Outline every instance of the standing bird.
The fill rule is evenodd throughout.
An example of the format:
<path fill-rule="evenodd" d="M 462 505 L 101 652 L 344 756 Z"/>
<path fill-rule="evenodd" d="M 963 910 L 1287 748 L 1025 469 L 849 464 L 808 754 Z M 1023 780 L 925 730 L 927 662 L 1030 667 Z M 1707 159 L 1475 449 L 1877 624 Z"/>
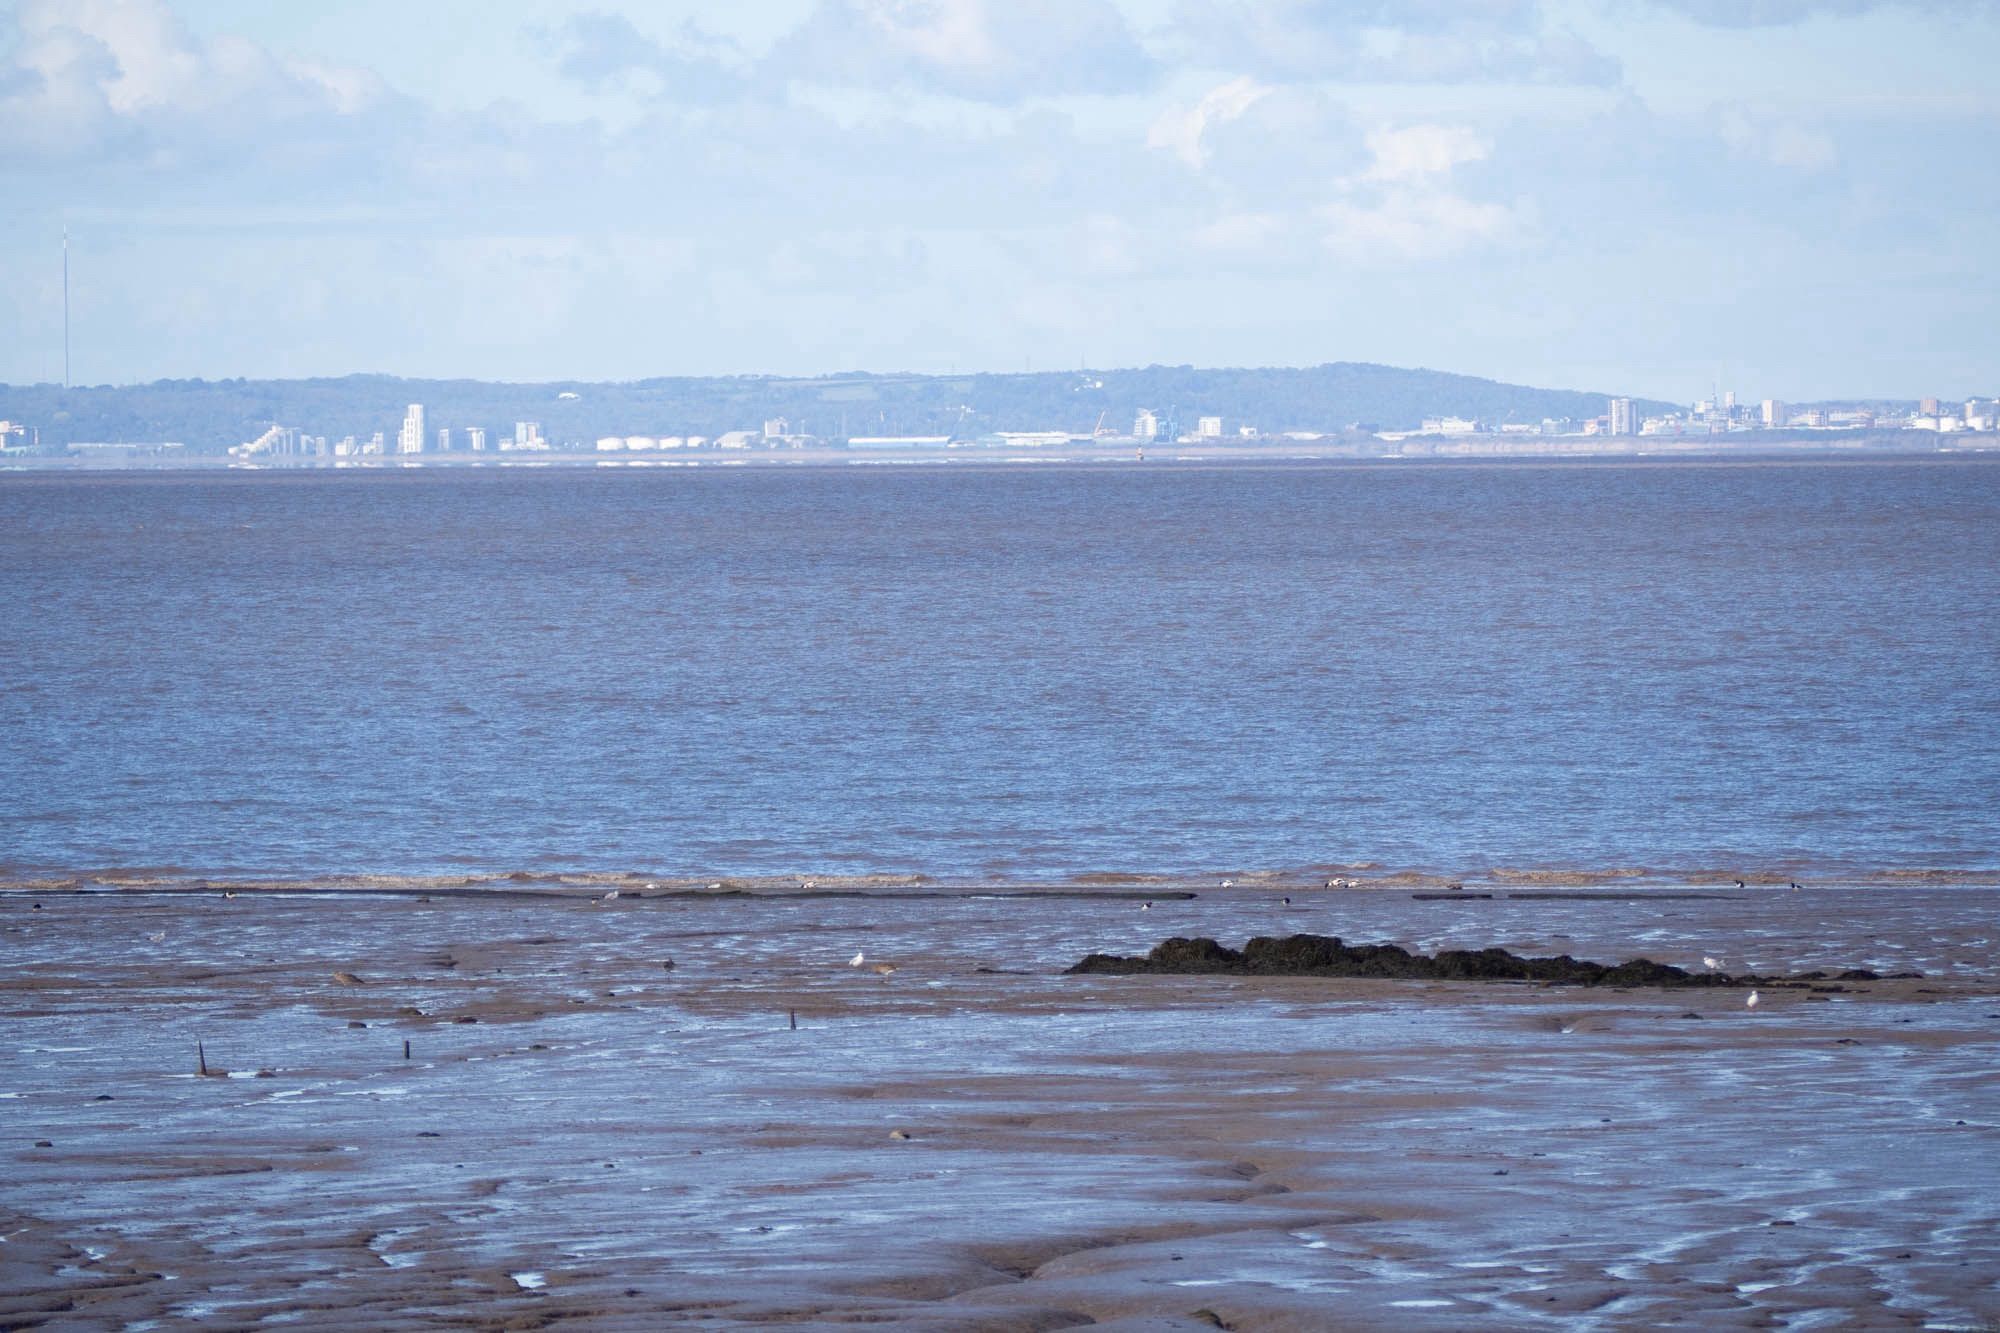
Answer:
<path fill-rule="evenodd" d="M 871 970 L 885 979 L 891 976 L 897 969 L 895 965 L 884 963 L 876 963 Z"/>
<path fill-rule="evenodd" d="M 1745 882 L 1741 878 L 1734 880 L 1734 887 L 1738 889 L 1744 889 L 1746 886 Z"/>
<path fill-rule="evenodd" d="M 849 966 L 859 968 L 865 961 L 865 956 L 864 952 L 858 951 L 849 962 Z"/>
<path fill-rule="evenodd" d="M 1754 1009 L 1760 1002 L 1760 996 L 1758 992 L 1753 990 L 1746 1000 L 1746 1008 L 1750 1008 Z"/>
<path fill-rule="evenodd" d="M 1705 967 L 1712 972 L 1720 968 L 1723 960 L 1716 957 L 1703 955 L 1702 961 Z"/>

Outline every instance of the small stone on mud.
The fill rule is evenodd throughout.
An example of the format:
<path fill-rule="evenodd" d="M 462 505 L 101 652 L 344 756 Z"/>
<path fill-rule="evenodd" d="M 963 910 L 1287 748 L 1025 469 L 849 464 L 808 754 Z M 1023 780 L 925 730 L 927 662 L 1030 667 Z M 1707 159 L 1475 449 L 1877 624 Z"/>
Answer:
<path fill-rule="evenodd" d="M 359 1020 L 350 1020 L 347 1024 L 348 1029 L 364 1029 L 368 1026 L 366 1022 Z"/>
<path fill-rule="evenodd" d="M 49 1140 L 43 1139 L 34 1141 L 34 1147 L 39 1148 L 51 1148 L 55 1145 Z"/>
<path fill-rule="evenodd" d="M 478 1017 L 466 1015 L 456 1018 L 454 1022 L 460 1024 L 474 1024 L 479 1022 Z"/>
<path fill-rule="evenodd" d="M 111 1094 L 98 1094 L 92 1100 L 101 1102 L 115 1100 Z"/>

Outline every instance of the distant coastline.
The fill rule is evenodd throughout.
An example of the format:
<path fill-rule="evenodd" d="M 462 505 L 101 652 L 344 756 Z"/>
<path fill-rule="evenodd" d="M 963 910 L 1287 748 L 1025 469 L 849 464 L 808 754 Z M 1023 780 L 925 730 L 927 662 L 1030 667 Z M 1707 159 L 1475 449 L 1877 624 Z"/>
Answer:
<path fill-rule="evenodd" d="M 1915 431 L 1825 432 L 1777 431 L 1706 437 L 1650 437 L 1414 436 L 1389 442 L 1378 437 L 1169 443 L 1089 442 L 1007 447 L 974 443 L 899 447 L 825 446 L 727 451 L 637 450 L 610 455 L 592 450 L 552 450 L 535 453 L 461 453 L 347 458 L 291 457 L 238 458 L 137 445 L 61 455 L 20 454 L 0 459 L 0 473 L 132 471 L 358 473 L 483 469 L 783 468 L 787 467 L 1088 465 L 1257 467 L 1309 463 L 1618 463 L 1876 460 L 1885 461 L 1962 460 L 2000 457 L 2000 435 L 1944 436 Z"/>

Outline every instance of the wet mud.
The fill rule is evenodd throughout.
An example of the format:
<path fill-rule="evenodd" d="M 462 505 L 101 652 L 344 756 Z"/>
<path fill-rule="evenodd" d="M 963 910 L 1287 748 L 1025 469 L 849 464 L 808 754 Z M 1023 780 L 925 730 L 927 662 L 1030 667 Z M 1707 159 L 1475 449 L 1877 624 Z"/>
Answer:
<path fill-rule="evenodd" d="M 1130 1329 L 1982 1327 L 2000 1322 L 2000 994 L 1991 888 L 1944 885 L 1753 891 L 1714 899 L 1415 901 L 1406 890 L 1149 884 L 1149 897 L 782 896 L 647 892 L 590 883 L 554 896 L 120 891 L 0 893 L 0 1328 L 351 1327 L 1056 1329 L 1097 1324 Z M 1169 931 L 1184 939 L 1311 936 L 1391 942 L 1415 957 L 1498 948 L 1515 957 L 1651 958 L 1691 974 L 1705 956 L 1758 978 L 1866 968 L 1880 979 L 1772 989 L 1751 1009 L 1740 986 L 1572 987 L 1360 976 L 1067 974 L 1088 951 L 1142 954 Z"/>

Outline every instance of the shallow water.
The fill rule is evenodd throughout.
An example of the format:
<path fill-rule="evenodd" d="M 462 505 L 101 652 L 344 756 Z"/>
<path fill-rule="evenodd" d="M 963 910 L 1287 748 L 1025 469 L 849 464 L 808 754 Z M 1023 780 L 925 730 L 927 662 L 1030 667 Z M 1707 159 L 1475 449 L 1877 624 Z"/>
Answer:
<path fill-rule="evenodd" d="M 1583 898 L 1430 902 L 1389 890 L 1336 893 L 1202 887 L 1194 900 L 854 899 L 443 900 L 109 893 L 0 896 L 0 1088 L 10 1097 L 0 1149 L 0 1260 L 17 1314 L 69 1300 L 84 1318 L 133 1327 L 190 1318 L 346 1327 L 373 1319 L 535 1317 L 640 1328 L 667 1319 L 1012 1328 L 1215 1309 L 1237 1327 L 1297 1327 L 1337 1310 L 1345 1327 L 1601 1327 L 1678 1320 L 1710 1326 L 1976 1326 L 2000 1316 L 2000 1079 L 1993 1062 L 2000 975 L 1988 951 L 1993 889 L 1954 886 L 1733 893 L 1701 900 Z M 1138 950 L 1168 933 L 1279 934 L 1299 928 L 1419 946 L 1552 943 L 1600 961 L 1638 952 L 1686 963 L 1721 947 L 1784 972 L 1880 958 L 1930 975 L 1822 994 L 1776 990 L 1752 1013 L 1737 994 L 1226 978 L 1066 977 L 1059 969 L 1091 949 Z M 847 963 L 856 949 L 899 968 L 886 980 Z M 194 1075 L 195 1041 L 229 1078 Z"/>
<path fill-rule="evenodd" d="M 1109 868 L 1184 871 L 1370 862 L 1462 872 L 1488 866 L 1780 867 L 1798 875 L 2000 862 L 2000 464 L 1886 463 L 853 471 L 0 476 L 0 793 L 0 870 L 18 874 L 166 865 L 192 874 L 601 868 L 708 874 L 895 870 L 1022 879 Z"/>

